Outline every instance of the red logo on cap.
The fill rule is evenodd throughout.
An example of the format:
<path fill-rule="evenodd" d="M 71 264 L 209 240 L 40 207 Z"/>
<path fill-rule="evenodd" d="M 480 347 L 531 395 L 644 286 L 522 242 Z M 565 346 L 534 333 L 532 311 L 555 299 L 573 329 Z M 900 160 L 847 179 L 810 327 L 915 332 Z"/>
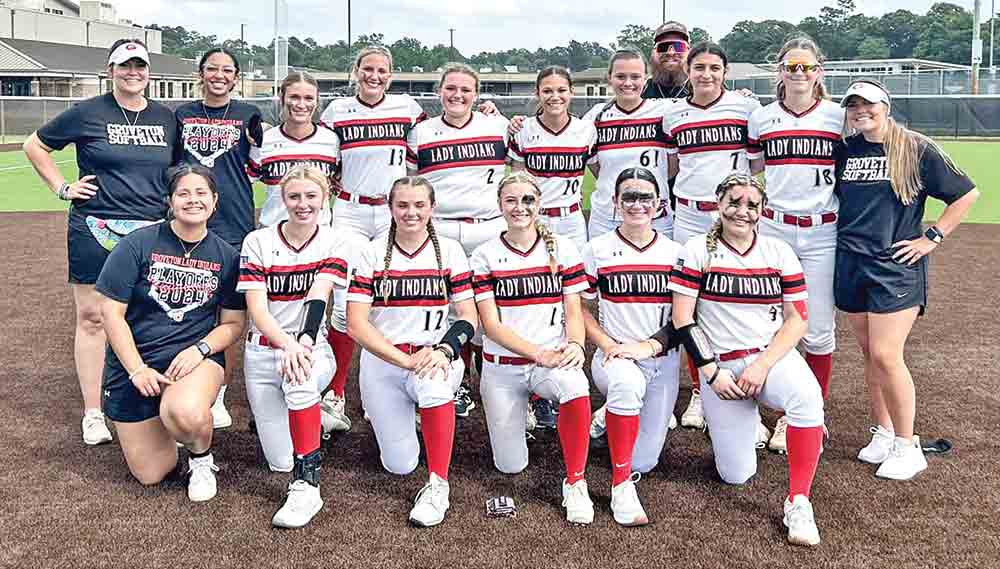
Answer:
<path fill-rule="evenodd" d="M 128 44 L 126 47 L 127 50 L 133 50 L 137 48 L 136 44 Z"/>

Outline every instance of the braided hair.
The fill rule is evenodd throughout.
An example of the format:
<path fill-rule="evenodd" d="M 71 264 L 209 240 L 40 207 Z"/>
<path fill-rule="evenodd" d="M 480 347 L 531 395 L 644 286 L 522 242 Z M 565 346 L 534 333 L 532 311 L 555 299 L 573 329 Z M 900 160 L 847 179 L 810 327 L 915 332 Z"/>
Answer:
<path fill-rule="evenodd" d="M 767 204 L 767 196 L 764 182 L 759 178 L 749 175 L 735 172 L 726 176 L 716 188 L 715 193 L 721 209 L 721 203 L 724 196 L 734 187 L 750 186 L 759 191 L 762 197 L 761 209 Z M 706 276 L 710 269 L 712 254 L 718 249 L 718 242 L 722 235 L 723 229 L 721 211 L 720 216 L 713 224 L 707 234 L 706 245 L 708 255 L 703 272 Z"/>
<path fill-rule="evenodd" d="M 388 195 L 388 201 L 390 209 L 394 201 L 396 189 L 404 187 L 421 187 L 426 188 L 429 200 L 433 206 L 435 202 L 435 193 L 432 185 L 426 178 L 418 176 L 404 176 L 394 181 Z M 388 236 L 387 245 L 384 257 L 382 283 L 383 281 L 383 302 L 388 305 L 390 287 L 385 285 L 389 280 L 389 269 L 395 244 L 397 227 L 395 219 L 392 216 Z M 427 227 L 428 235 L 434 249 L 442 291 L 446 301 L 448 298 L 448 283 L 444 273 L 440 243 L 432 221 L 428 220 Z"/>
<path fill-rule="evenodd" d="M 558 264 L 557 259 L 558 247 L 556 239 L 550 228 L 539 219 L 536 218 L 534 225 L 539 237 L 544 241 L 549 260 L 549 267 L 552 275 L 558 275 Z M 522 183 L 530 186 L 534 189 L 534 193 L 541 199 L 541 192 L 539 184 L 535 177 L 525 171 L 514 171 L 504 177 L 498 184 L 498 199 L 506 186 L 517 183 Z"/>

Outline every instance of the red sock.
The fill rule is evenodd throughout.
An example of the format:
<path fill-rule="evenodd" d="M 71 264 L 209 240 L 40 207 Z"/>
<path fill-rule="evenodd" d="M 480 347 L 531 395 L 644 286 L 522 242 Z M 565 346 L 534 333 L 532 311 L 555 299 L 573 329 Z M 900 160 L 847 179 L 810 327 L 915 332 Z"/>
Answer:
<path fill-rule="evenodd" d="M 692 389 L 700 389 L 700 377 L 698 369 L 690 356 L 686 356 L 686 359 L 692 383 Z"/>
<path fill-rule="evenodd" d="M 789 468 L 789 496 L 802 495 L 809 496 L 819 460 L 821 446 L 823 438 L 823 426 L 805 428 L 789 426 L 787 430 L 787 457 Z"/>
<path fill-rule="evenodd" d="M 319 448 L 322 427 L 321 420 L 320 404 L 317 403 L 307 408 L 298 410 L 289 410 L 289 430 L 293 444 L 294 454 L 298 456 L 304 456 Z"/>
<path fill-rule="evenodd" d="M 454 441 L 456 418 L 453 400 L 445 404 L 430 408 L 420 408 L 421 430 L 424 442 L 428 466 L 428 470 L 447 482 Z"/>
<path fill-rule="evenodd" d="M 584 478 L 589 448 L 589 429 L 591 417 L 591 408 L 589 396 L 579 397 L 561 405 L 557 421 L 558 432 L 562 449 L 567 472 L 567 483 L 572 484 Z"/>
<path fill-rule="evenodd" d="M 352 361 L 355 343 L 348 334 L 336 330 L 331 326 L 328 330 L 327 339 L 333 351 L 336 365 L 336 371 L 331 382 L 331 389 L 338 397 L 343 397 L 345 390 L 349 369 Z"/>
<path fill-rule="evenodd" d="M 820 385 L 823 399 L 826 400 L 828 396 L 830 379 L 832 374 L 832 354 L 815 354 L 805 353 L 805 359 L 807 364 L 812 371 Z"/>
<path fill-rule="evenodd" d="M 606 417 L 608 443 L 612 465 L 612 485 L 615 486 L 627 480 L 631 475 L 632 458 L 634 446 L 637 438 L 640 426 L 640 415 L 628 416 L 618 415 L 608 411 Z"/>

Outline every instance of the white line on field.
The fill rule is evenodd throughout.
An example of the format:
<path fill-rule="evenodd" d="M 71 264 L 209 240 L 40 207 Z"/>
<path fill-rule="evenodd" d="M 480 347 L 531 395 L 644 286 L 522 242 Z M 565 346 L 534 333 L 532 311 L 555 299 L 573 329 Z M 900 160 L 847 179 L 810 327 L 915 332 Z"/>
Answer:
<path fill-rule="evenodd" d="M 0 167 L 0 172 L 10 171 L 27 168 L 33 167 L 29 164 L 25 165 L 14 166 L 4 167 Z M 74 162 L 74 160 L 64 160 L 55 162 L 56 166 L 57 165 L 65 164 Z"/>

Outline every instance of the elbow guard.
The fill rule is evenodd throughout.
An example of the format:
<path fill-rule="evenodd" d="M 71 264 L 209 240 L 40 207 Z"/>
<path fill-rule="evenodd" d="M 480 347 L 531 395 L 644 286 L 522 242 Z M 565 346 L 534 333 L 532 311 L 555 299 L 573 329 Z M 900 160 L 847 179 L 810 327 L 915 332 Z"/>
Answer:
<path fill-rule="evenodd" d="M 473 337 L 475 330 L 472 324 L 465 320 L 457 320 L 450 327 L 440 341 L 438 345 L 447 345 L 451 350 L 453 355 L 453 359 L 458 357 L 464 344 L 468 342 Z"/>
<path fill-rule="evenodd" d="M 679 341 L 679 345 L 683 345 L 689 356 L 699 368 L 715 361 L 715 354 L 707 337 L 698 324 L 689 324 L 675 331 Z"/>
<path fill-rule="evenodd" d="M 326 301 L 319 299 L 313 299 L 305 301 L 303 309 L 304 315 L 302 328 L 300 332 L 297 336 L 298 341 L 304 336 L 309 336 L 314 344 L 316 342 L 326 311 Z"/>
<path fill-rule="evenodd" d="M 680 345 L 679 336 L 671 321 L 668 324 L 664 326 L 652 335 L 650 339 L 654 340 L 659 343 L 662 347 L 660 354 L 664 354 L 676 348 Z"/>

